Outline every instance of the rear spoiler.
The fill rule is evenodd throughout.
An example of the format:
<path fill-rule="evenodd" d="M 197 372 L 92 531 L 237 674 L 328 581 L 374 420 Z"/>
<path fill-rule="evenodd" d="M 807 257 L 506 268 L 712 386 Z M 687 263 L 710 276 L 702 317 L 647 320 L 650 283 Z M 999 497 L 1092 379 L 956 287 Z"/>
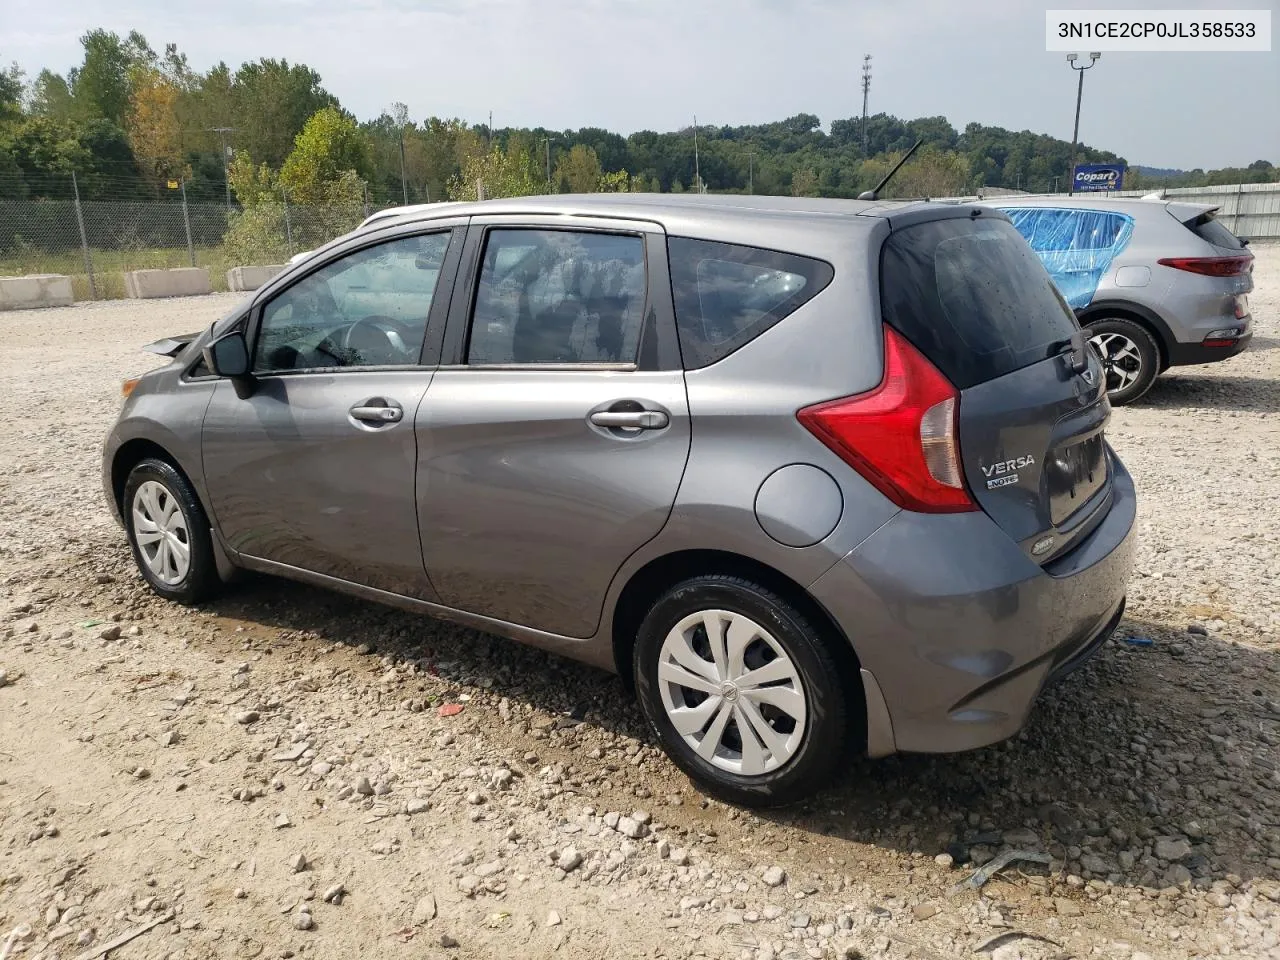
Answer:
<path fill-rule="evenodd" d="M 144 351 L 165 357 L 173 358 L 198 336 L 198 332 L 159 340 L 142 347 Z"/>
<path fill-rule="evenodd" d="M 1166 203 L 1166 210 L 1181 223 L 1189 225 L 1204 218 L 1209 219 L 1211 215 L 1220 209 L 1220 205 L 1214 205 L 1171 201 Z"/>

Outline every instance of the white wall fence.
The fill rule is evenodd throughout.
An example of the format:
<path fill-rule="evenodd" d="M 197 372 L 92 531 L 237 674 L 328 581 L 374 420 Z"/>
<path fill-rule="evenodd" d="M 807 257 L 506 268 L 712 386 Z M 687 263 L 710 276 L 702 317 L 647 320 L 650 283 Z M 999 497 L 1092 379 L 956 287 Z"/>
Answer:
<path fill-rule="evenodd" d="M 1280 183 L 1265 183 L 1155 190 L 1118 191 L 1114 193 L 1077 193 L 1076 197 L 1091 197 L 1103 199 L 1107 197 L 1137 198 L 1155 193 L 1168 199 L 1218 206 L 1217 218 L 1238 237 L 1251 240 L 1280 240 Z M 1021 196 L 1045 197 L 1044 194 L 1022 194 L 1015 191 L 992 189 L 984 192 L 982 196 L 945 199 L 969 201 L 977 199 L 1010 198 Z M 1063 193 L 1048 196 L 1067 196 Z"/>

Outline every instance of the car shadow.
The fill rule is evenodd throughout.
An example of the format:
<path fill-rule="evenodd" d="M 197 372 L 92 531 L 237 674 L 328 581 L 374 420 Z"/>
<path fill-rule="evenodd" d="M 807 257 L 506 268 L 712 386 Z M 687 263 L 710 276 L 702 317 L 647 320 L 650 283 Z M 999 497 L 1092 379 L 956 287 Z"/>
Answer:
<path fill-rule="evenodd" d="M 1169 865 L 1151 858 L 1153 839 L 1164 836 L 1188 837 L 1192 848 L 1181 863 L 1200 886 L 1233 874 L 1241 878 L 1280 879 L 1280 864 L 1257 828 L 1241 821 L 1243 810 L 1274 809 L 1280 800 L 1280 781 L 1274 776 L 1276 747 L 1258 739 L 1263 729 L 1274 744 L 1280 732 L 1280 713 L 1273 713 L 1279 691 L 1276 653 L 1174 630 L 1156 623 L 1127 618 L 1089 664 L 1041 694 L 1022 733 L 998 745 L 959 754 L 901 756 L 855 763 L 837 787 L 801 808 L 777 811 L 772 818 L 827 835 L 888 846 L 905 855 L 931 857 L 946 851 L 958 860 L 988 857 L 1012 846 L 1048 851 L 1057 861 L 1089 853 L 1108 869 L 1093 876 L 1129 885 L 1162 889 L 1176 882 Z M 1206 672 L 1240 677 L 1234 685 L 1206 681 Z M 1007 843 L 1003 834 L 1026 826 L 1037 841 L 1014 837 Z M 1122 850 L 1135 856 L 1132 864 L 1121 861 Z"/>
<path fill-rule="evenodd" d="M 1255 335 L 1251 341 L 1248 350 L 1249 353 L 1271 350 L 1280 348 L 1280 339 Z"/>
<path fill-rule="evenodd" d="M 1262 378 L 1227 375 L 1201 375 L 1178 373 L 1168 373 L 1158 378 L 1146 394 L 1134 403 L 1134 407 L 1173 408 L 1205 408 L 1221 410 L 1260 412 L 1280 412 L 1280 381 Z"/>
<path fill-rule="evenodd" d="M 1183 864 L 1201 885 L 1233 874 L 1241 878 L 1280 876 L 1238 812 L 1280 808 L 1280 787 L 1265 769 L 1256 771 L 1256 797 L 1243 796 L 1200 756 L 1245 756 L 1239 744 L 1257 737 L 1261 705 L 1280 694 L 1275 678 L 1275 654 L 1174 631 L 1158 624 L 1128 619 L 1088 664 L 1042 694 L 1022 732 L 1007 742 L 961 754 L 896 756 L 880 760 L 853 760 L 841 780 L 806 803 L 754 813 L 762 820 L 850 844 L 871 844 L 916 858 L 949 852 L 960 865 L 1005 849 L 1003 832 L 1027 827 L 1037 839 L 1033 845 L 1060 860 L 1083 851 L 1106 862 L 1116 883 L 1158 888 L 1169 886 L 1168 866 L 1149 859 L 1153 837 L 1200 832 Z M 553 729 L 585 723 L 657 747 L 642 716 L 619 677 L 475 630 L 273 578 L 251 577 L 208 608 L 221 617 L 268 626 L 322 642 L 372 647 L 376 654 L 415 663 L 448 685 L 448 695 L 480 689 L 551 716 Z M 1240 670 L 1239 706 L 1208 709 L 1205 663 L 1215 671 Z M 639 796 L 671 792 L 666 774 L 660 782 L 634 788 Z M 1121 850 L 1137 849 L 1134 864 L 1123 864 Z M 1280 714 L 1265 721 L 1280 735 Z M 629 776 L 647 783 L 643 770 Z"/>

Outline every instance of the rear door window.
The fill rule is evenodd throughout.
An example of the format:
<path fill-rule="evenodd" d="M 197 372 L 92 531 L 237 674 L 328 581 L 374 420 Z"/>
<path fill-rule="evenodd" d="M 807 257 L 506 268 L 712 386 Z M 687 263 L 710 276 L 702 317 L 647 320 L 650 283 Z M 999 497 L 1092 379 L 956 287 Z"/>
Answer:
<path fill-rule="evenodd" d="M 1081 310 L 1091 302 L 1102 279 L 1109 270 L 1114 259 L 1129 243 L 1133 232 L 1133 218 L 1116 212 L 1091 209 L 1038 207 L 1004 207 L 1015 227 L 1036 252 L 1070 307 Z"/>
<path fill-rule="evenodd" d="M 1185 224 L 1190 229 L 1202 239 L 1217 247 L 1235 250 L 1244 249 L 1244 244 L 1211 213 L 1206 213 Z"/>
<path fill-rule="evenodd" d="M 712 364 L 732 353 L 813 298 L 830 283 L 835 271 L 825 261 L 756 247 L 676 237 L 668 238 L 668 252 L 677 328 L 685 367 L 691 370 Z"/>
<path fill-rule="evenodd" d="M 644 320 L 647 286 L 644 240 L 640 235 L 589 231 L 521 228 L 503 228 L 488 233 L 475 300 L 467 356 L 470 365 L 636 363 Z"/>
<path fill-rule="evenodd" d="M 884 245 L 880 270 L 883 318 L 922 351 L 956 387 L 962 389 L 996 378 L 1051 356 L 1079 329 L 1074 315 L 1033 250 L 1013 226 L 1005 220 L 962 218 L 929 221 L 894 232 Z"/>

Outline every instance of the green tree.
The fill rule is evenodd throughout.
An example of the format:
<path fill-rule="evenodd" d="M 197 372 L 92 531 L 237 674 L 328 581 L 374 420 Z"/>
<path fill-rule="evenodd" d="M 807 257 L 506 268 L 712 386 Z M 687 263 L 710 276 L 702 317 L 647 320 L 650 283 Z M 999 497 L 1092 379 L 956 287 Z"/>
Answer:
<path fill-rule="evenodd" d="M 317 112 L 306 122 L 280 172 L 280 183 L 288 192 L 290 200 L 304 204 L 324 204 L 347 198 L 354 184 L 358 184 L 357 200 L 371 171 L 368 140 L 353 118 L 334 107 L 325 107 Z"/>
<path fill-rule="evenodd" d="M 819 184 L 817 174 L 812 168 L 804 167 L 794 172 L 792 179 L 792 195 L 798 197 L 817 196 Z"/>
<path fill-rule="evenodd" d="M 31 88 L 31 101 L 32 111 L 37 115 L 62 121 L 71 121 L 76 113 L 69 85 L 64 77 L 45 68 L 38 75 Z"/>
<path fill-rule="evenodd" d="M 85 118 L 104 118 L 124 128 L 130 108 L 132 89 L 130 74 L 133 67 L 153 63 L 157 56 L 140 33 L 133 31 L 123 40 L 115 33 L 98 29 L 87 32 L 80 40 L 85 52 L 83 64 L 69 75 L 69 86 L 78 116 Z"/>
<path fill-rule="evenodd" d="M 561 156 L 555 169 L 554 180 L 558 185 L 561 193 L 586 193 L 598 191 L 602 172 L 601 164 L 595 151 L 589 146 L 579 144 L 573 146 L 566 155 Z"/>
<path fill-rule="evenodd" d="M 24 73 L 16 62 L 8 68 L 0 68 L 0 123 L 6 123 L 15 121 L 21 118 L 23 111 L 21 101 L 24 88 Z"/>
<path fill-rule="evenodd" d="M 229 109 L 223 109 L 225 121 L 215 125 L 235 127 L 234 143 L 258 160 L 279 168 L 294 148 L 294 142 L 310 117 L 325 107 L 338 107 L 338 101 L 321 86 L 319 73 L 301 64 L 290 65 L 286 60 L 263 59 L 255 63 L 246 63 L 237 70 L 232 80 Z"/>
<path fill-rule="evenodd" d="M 462 164 L 459 173 L 450 180 L 447 190 L 451 200 L 476 200 L 482 184 L 485 198 L 496 198 L 535 195 L 545 192 L 544 179 L 536 174 L 534 165 L 528 153 L 521 150 L 505 151 L 496 145 L 487 153 L 466 158 Z"/>

